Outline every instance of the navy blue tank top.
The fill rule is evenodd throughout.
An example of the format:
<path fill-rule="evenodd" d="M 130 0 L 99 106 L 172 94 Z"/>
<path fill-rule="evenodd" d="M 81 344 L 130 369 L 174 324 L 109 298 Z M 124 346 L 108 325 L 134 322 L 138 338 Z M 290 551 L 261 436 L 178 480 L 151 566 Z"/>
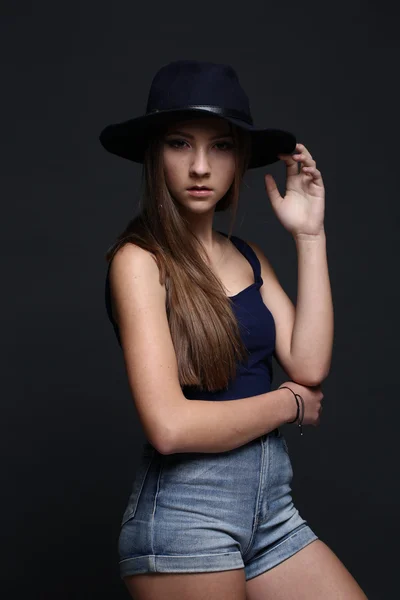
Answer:
<path fill-rule="evenodd" d="M 237 363 L 236 379 L 230 380 L 228 386 L 216 392 L 209 392 L 197 386 L 182 386 L 182 392 L 187 399 L 211 400 L 233 400 L 262 394 L 271 391 L 271 385 L 273 377 L 272 362 L 272 356 L 275 350 L 276 331 L 273 316 L 263 301 L 260 291 L 263 282 L 260 263 L 257 256 L 251 247 L 244 240 L 231 234 L 231 241 L 250 263 L 254 274 L 254 282 L 236 295 L 230 297 L 234 313 L 238 321 L 241 337 L 247 349 L 249 355 L 246 362 Z M 121 344 L 118 327 L 112 316 L 109 280 L 109 265 L 107 271 L 105 289 L 105 300 L 108 317 L 112 324 L 119 344 Z M 225 233 L 219 231 L 223 236 L 228 237 Z"/>

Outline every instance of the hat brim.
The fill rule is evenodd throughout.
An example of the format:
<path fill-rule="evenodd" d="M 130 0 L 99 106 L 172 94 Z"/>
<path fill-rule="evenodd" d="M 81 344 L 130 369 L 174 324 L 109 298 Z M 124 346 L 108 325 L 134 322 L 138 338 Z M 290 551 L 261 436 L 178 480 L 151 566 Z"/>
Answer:
<path fill-rule="evenodd" d="M 274 128 L 258 129 L 239 119 L 215 113 L 208 109 L 190 109 L 173 109 L 154 112 L 140 117 L 109 125 L 102 130 L 99 137 L 100 142 L 107 151 L 123 158 L 139 163 L 143 163 L 145 150 L 149 135 L 162 125 L 175 120 L 193 117 L 217 116 L 226 120 L 240 128 L 250 133 L 252 145 L 251 156 L 248 169 L 258 168 L 279 161 L 278 154 L 291 154 L 296 148 L 296 138 L 291 132 Z"/>

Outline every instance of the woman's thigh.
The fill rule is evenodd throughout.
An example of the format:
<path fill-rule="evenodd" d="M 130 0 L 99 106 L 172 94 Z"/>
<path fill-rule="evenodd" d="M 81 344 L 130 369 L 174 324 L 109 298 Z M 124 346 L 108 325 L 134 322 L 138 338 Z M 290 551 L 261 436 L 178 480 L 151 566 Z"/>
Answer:
<path fill-rule="evenodd" d="M 246 586 L 244 569 L 236 569 L 218 572 L 174 574 L 166 573 L 138 574 L 124 578 L 124 582 L 131 596 L 135 600 L 183 600 L 246 600 Z"/>
<path fill-rule="evenodd" d="M 367 600 L 366 596 L 356 581 L 336 555 L 325 543 L 318 539 L 312 542 L 292 556 L 273 568 L 247 581 L 246 586 L 247 600 L 310 600 L 310 598 L 317 598 L 323 600 Z"/>

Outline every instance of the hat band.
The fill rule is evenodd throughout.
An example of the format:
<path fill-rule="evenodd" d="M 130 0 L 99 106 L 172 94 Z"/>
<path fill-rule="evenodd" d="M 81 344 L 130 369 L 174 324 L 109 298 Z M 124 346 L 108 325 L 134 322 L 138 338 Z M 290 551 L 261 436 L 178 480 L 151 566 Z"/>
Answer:
<path fill-rule="evenodd" d="M 217 115 L 223 117 L 232 118 L 240 120 L 246 123 L 246 124 L 253 125 L 253 121 L 251 117 L 246 113 L 242 111 L 234 109 L 228 109 L 222 108 L 218 106 L 208 105 L 186 105 L 184 106 L 180 106 L 175 108 L 171 107 L 167 109 L 153 109 L 149 110 L 146 114 L 158 113 L 162 113 L 172 111 L 201 110 L 209 112 Z"/>

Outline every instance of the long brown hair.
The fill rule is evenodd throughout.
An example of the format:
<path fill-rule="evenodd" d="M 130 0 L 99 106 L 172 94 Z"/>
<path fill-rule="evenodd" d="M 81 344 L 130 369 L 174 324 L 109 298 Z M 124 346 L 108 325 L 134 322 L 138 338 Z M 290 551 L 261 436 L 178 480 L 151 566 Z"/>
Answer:
<path fill-rule="evenodd" d="M 177 359 L 180 386 L 199 386 L 206 391 L 215 391 L 228 387 L 230 378 L 235 379 L 237 366 L 235 362 L 247 360 L 248 352 L 241 338 L 238 324 L 230 299 L 226 294 L 220 281 L 207 264 L 205 248 L 200 240 L 193 234 L 170 194 L 165 181 L 162 156 L 162 128 L 149 137 L 142 170 L 142 193 L 139 214 L 131 220 L 106 253 L 106 259 L 109 263 L 119 248 L 127 243 L 133 243 L 153 254 L 160 271 L 160 283 L 166 287 L 166 309 L 170 331 Z M 234 140 L 236 165 L 234 178 L 230 188 L 217 204 L 214 210 L 222 211 L 232 208 L 228 239 L 232 232 L 238 205 L 240 186 L 250 158 L 251 144 L 249 134 L 231 124 L 231 133 Z"/>

